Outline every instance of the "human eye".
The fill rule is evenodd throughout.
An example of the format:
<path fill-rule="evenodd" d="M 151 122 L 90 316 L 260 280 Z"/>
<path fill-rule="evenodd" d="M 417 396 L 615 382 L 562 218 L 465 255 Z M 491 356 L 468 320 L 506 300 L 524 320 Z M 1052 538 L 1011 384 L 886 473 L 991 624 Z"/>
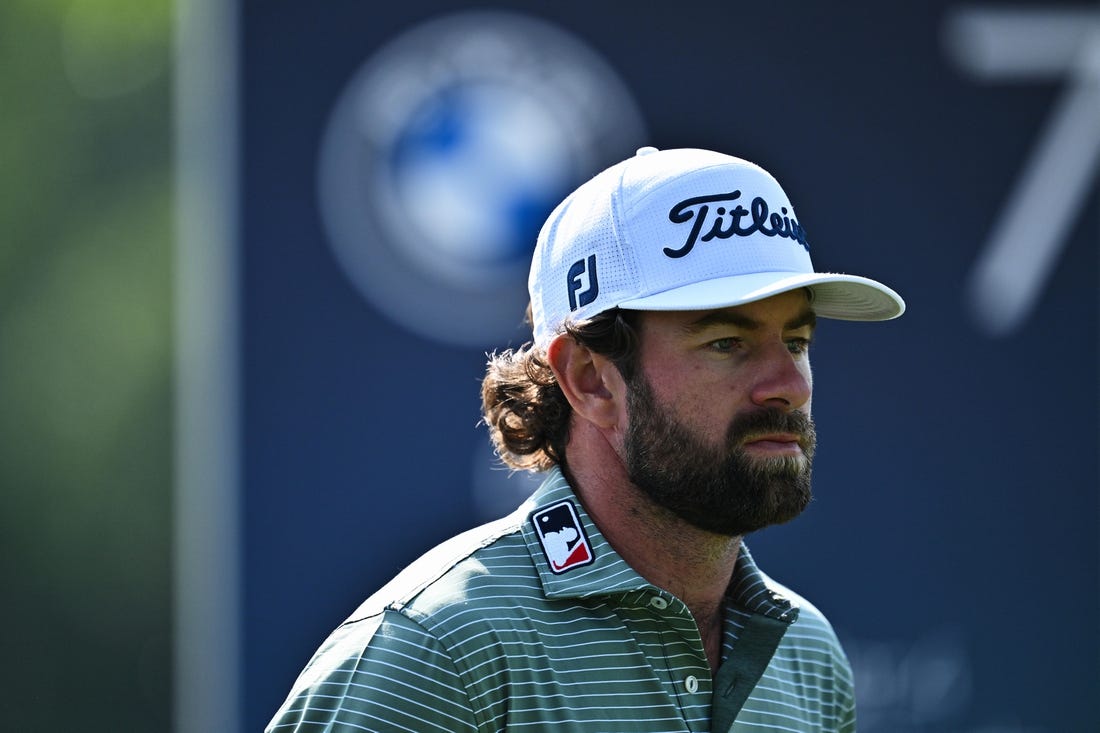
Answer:
<path fill-rule="evenodd" d="M 804 337 L 790 338 L 786 342 L 789 352 L 794 355 L 808 355 L 812 339 Z"/>
<path fill-rule="evenodd" d="M 741 345 L 741 339 L 734 337 L 724 337 L 709 342 L 707 346 L 710 350 L 721 353 L 727 353 L 735 350 Z"/>

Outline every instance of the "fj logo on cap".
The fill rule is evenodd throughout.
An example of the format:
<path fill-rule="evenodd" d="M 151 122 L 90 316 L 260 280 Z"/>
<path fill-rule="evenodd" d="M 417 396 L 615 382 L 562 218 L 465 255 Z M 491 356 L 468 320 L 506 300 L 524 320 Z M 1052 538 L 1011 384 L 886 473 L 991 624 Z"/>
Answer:
<path fill-rule="evenodd" d="M 685 243 L 680 249 L 663 248 L 664 254 L 671 258 L 679 258 L 688 254 L 694 247 L 697 241 L 707 242 L 713 239 L 725 239 L 735 236 L 748 236 L 757 232 L 769 237 L 782 237 L 792 239 L 809 251 L 805 232 L 797 220 L 793 219 L 785 206 L 778 212 L 771 212 L 767 202 L 761 197 L 755 197 L 750 204 L 750 209 L 746 209 L 739 203 L 732 207 L 718 206 L 711 215 L 711 204 L 737 201 L 742 196 L 740 189 L 733 192 L 692 198 L 681 201 L 670 210 L 668 217 L 671 222 L 678 224 L 694 221 Z M 709 230 L 700 235 L 709 222 Z M 742 224 L 746 216 L 750 219 L 747 224 Z"/>
<path fill-rule="evenodd" d="M 594 554 L 572 502 L 565 500 L 532 514 L 531 520 L 552 573 L 559 574 L 594 562 Z"/>
<path fill-rule="evenodd" d="M 578 260 L 570 267 L 567 277 L 567 288 L 570 311 L 573 311 L 594 301 L 599 294 L 599 287 L 596 266 L 596 254 L 591 254 L 585 259 Z"/>

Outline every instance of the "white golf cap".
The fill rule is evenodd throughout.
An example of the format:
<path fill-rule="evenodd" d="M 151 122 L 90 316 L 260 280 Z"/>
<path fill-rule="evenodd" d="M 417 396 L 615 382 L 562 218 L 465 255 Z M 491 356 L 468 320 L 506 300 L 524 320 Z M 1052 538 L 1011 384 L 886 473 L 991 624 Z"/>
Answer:
<path fill-rule="evenodd" d="M 805 233 L 785 192 L 769 173 L 753 163 L 728 155 L 700 149 L 658 150 L 650 147 L 640 149 L 635 156 L 601 172 L 569 195 L 551 214 L 539 234 L 529 278 L 535 344 L 543 348 L 569 323 L 579 323 L 614 307 L 632 310 L 705 310 L 739 305 L 800 288 L 810 290 L 813 310 L 821 317 L 858 321 L 887 320 L 901 315 L 906 307 L 901 297 L 887 286 L 862 276 L 814 272 Z"/>

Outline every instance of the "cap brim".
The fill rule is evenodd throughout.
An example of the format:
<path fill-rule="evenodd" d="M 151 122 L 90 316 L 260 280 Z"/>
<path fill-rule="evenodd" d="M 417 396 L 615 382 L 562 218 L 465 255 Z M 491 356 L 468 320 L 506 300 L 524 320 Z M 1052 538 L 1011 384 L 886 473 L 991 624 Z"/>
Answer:
<path fill-rule="evenodd" d="M 812 308 L 819 317 L 855 321 L 880 321 L 896 318 L 904 312 L 905 304 L 900 295 L 885 285 L 864 277 L 835 273 L 805 273 L 773 272 L 732 276 L 699 282 L 619 303 L 619 307 L 629 310 L 703 310 L 741 305 L 800 288 L 809 288 L 812 293 Z"/>

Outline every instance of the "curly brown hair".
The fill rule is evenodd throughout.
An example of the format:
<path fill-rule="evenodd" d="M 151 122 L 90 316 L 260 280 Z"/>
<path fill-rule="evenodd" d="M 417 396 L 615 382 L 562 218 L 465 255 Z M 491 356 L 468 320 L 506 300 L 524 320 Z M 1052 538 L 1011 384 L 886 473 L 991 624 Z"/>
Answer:
<path fill-rule="evenodd" d="M 565 449 L 569 435 L 569 425 L 572 409 L 559 386 L 548 362 L 546 353 L 529 342 L 517 349 L 490 354 L 481 390 L 483 421 L 488 426 L 495 449 L 502 461 L 512 469 L 544 471 L 555 465 L 566 465 Z M 637 328 L 639 312 L 614 309 L 604 312 L 580 324 L 567 324 L 564 332 L 583 346 L 610 359 L 628 383 L 633 378 L 637 363 L 639 339 Z"/>

